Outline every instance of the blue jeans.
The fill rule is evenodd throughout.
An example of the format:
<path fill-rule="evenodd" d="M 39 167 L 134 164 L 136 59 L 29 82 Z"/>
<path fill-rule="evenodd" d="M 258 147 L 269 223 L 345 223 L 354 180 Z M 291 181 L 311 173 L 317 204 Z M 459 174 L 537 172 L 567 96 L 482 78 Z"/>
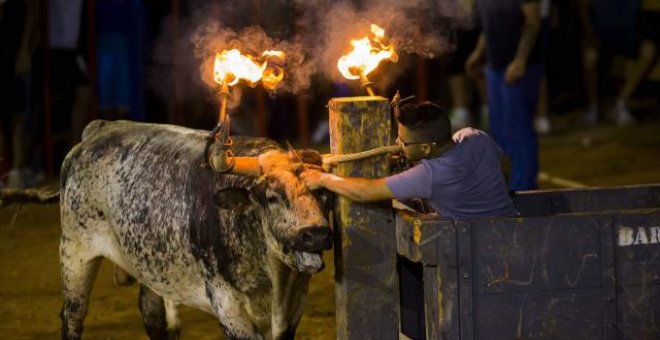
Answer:
<path fill-rule="evenodd" d="M 524 77 L 511 86 L 505 82 L 505 70 L 495 70 L 490 67 L 486 67 L 486 73 L 490 122 L 490 133 L 499 146 L 510 156 L 512 164 L 510 190 L 528 190 L 537 189 L 538 157 L 538 141 L 533 125 L 533 120 L 538 101 L 540 83 L 544 73 L 544 64 L 535 64 L 528 66 Z"/>

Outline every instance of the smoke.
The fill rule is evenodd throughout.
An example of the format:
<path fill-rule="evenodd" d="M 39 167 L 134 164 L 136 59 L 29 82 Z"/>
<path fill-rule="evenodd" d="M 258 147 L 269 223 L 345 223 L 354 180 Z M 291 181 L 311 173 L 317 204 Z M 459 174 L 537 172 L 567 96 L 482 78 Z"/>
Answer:
<path fill-rule="evenodd" d="M 350 40 L 364 37 L 369 34 L 370 24 L 374 23 L 385 29 L 389 41 L 399 54 L 415 54 L 429 59 L 443 56 L 454 51 L 454 46 L 451 37 L 455 28 L 468 28 L 471 24 L 470 8 L 472 0 L 445 0 L 441 1 L 419 0 L 363 0 L 359 6 L 350 1 L 331 2 L 320 0 L 294 0 L 302 13 L 299 25 L 306 36 L 302 39 L 308 42 L 307 46 L 311 47 L 310 51 L 321 71 L 335 81 L 343 81 L 336 67 L 337 58 L 351 50 Z M 391 66 L 385 80 L 382 74 L 379 82 L 390 82 L 396 74 Z M 398 70 L 406 69 L 403 64 Z"/>
<path fill-rule="evenodd" d="M 351 49 L 350 40 L 367 36 L 372 23 L 384 28 L 389 41 L 400 55 L 414 54 L 429 58 L 441 57 L 454 50 L 451 38 L 453 28 L 470 26 L 469 6 L 473 0 L 365 0 L 359 1 L 339 0 L 256 0 L 250 1 L 226 0 L 221 2 L 195 1 L 191 2 L 187 19 L 178 19 L 175 24 L 171 18 L 165 21 L 163 35 L 156 47 L 155 61 L 160 74 L 156 80 L 161 88 L 163 82 L 162 69 L 172 69 L 176 63 L 179 70 L 179 79 L 183 79 L 184 85 L 171 84 L 181 88 L 185 97 L 188 91 L 197 91 L 200 85 L 209 90 L 218 86 L 212 78 L 215 53 L 225 49 L 237 48 L 246 53 L 257 55 L 266 50 L 280 50 L 286 53 L 285 78 L 273 93 L 299 94 L 309 88 L 314 74 L 321 74 L 335 82 L 347 81 L 340 76 L 336 67 L 337 59 Z M 405 64 L 388 68 L 388 75 L 376 74 L 379 79 L 375 79 L 381 86 L 390 82 L 398 75 L 393 70 L 405 70 Z M 173 27 L 177 28 L 180 39 L 171 41 Z M 172 46 L 180 51 L 178 59 L 172 57 Z"/>

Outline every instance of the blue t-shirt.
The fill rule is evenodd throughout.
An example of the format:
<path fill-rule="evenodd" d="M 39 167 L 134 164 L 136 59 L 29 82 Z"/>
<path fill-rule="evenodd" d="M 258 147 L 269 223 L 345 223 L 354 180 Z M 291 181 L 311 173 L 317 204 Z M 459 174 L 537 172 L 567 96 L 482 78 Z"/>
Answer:
<path fill-rule="evenodd" d="M 425 199 L 437 212 L 443 216 L 454 219 L 468 219 L 488 217 L 499 217 L 516 216 L 517 212 L 509 195 L 507 186 L 501 170 L 500 159 L 502 151 L 496 144 L 485 132 L 479 131 L 479 134 L 467 138 L 444 153 L 439 157 L 431 159 L 425 159 L 412 168 L 386 179 L 387 185 L 397 199 L 402 200 L 417 198 Z"/>

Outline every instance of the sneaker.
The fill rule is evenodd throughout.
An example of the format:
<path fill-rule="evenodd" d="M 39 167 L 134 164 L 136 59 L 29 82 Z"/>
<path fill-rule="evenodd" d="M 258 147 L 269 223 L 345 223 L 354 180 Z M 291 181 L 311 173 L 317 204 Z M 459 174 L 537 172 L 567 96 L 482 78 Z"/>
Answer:
<path fill-rule="evenodd" d="M 584 126 L 588 127 L 592 127 L 596 125 L 598 121 L 598 106 L 595 104 L 591 104 L 587 110 L 583 115 L 582 119 L 583 123 Z"/>
<path fill-rule="evenodd" d="M 627 107 L 624 101 L 618 99 L 613 109 L 613 117 L 616 122 L 618 126 L 627 126 L 631 125 L 635 123 L 635 121 Z"/>
<path fill-rule="evenodd" d="M 545 135 L 546 134 L 550 133 L 551 129 L 551 127 L 549 119 L 545 116 L 536 116 L 534 120 L 534 127 L 537 133 Z"/>
<path fill-rule="evenodd" d="M 449 117 L 453 130 L 457 130 L 469 126 L 470 122 L 469 115 L 469 111 L 464 107 L 458 107 L 451 110 Z"/>

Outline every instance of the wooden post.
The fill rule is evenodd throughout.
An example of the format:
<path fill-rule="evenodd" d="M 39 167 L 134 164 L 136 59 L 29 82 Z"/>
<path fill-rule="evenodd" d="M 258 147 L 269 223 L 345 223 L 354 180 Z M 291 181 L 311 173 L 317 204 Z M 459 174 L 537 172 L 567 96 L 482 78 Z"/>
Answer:
<path fill-rule="evenodd" d="M 398 297 L 398 284 L 396 266 L 396 247 L 393 211 L 389 201 L 378 204 L 363 204 L 350 201 L 339 196 L 335 209 L 335 274 L 337 339 L 398 339 L 399 334 Z M 332 154 L 345 154 L 363 151 L 390 144 L 390 105 L 388 99 L 381 97 L 332 98 L 328 104 L 330 115 L 330 139 Z M 389 175 L 389 155 L 383 155 L 362 160 L 342 163 L 337 166 L 335 173 L 341 176 L 379 178 Z"/>

